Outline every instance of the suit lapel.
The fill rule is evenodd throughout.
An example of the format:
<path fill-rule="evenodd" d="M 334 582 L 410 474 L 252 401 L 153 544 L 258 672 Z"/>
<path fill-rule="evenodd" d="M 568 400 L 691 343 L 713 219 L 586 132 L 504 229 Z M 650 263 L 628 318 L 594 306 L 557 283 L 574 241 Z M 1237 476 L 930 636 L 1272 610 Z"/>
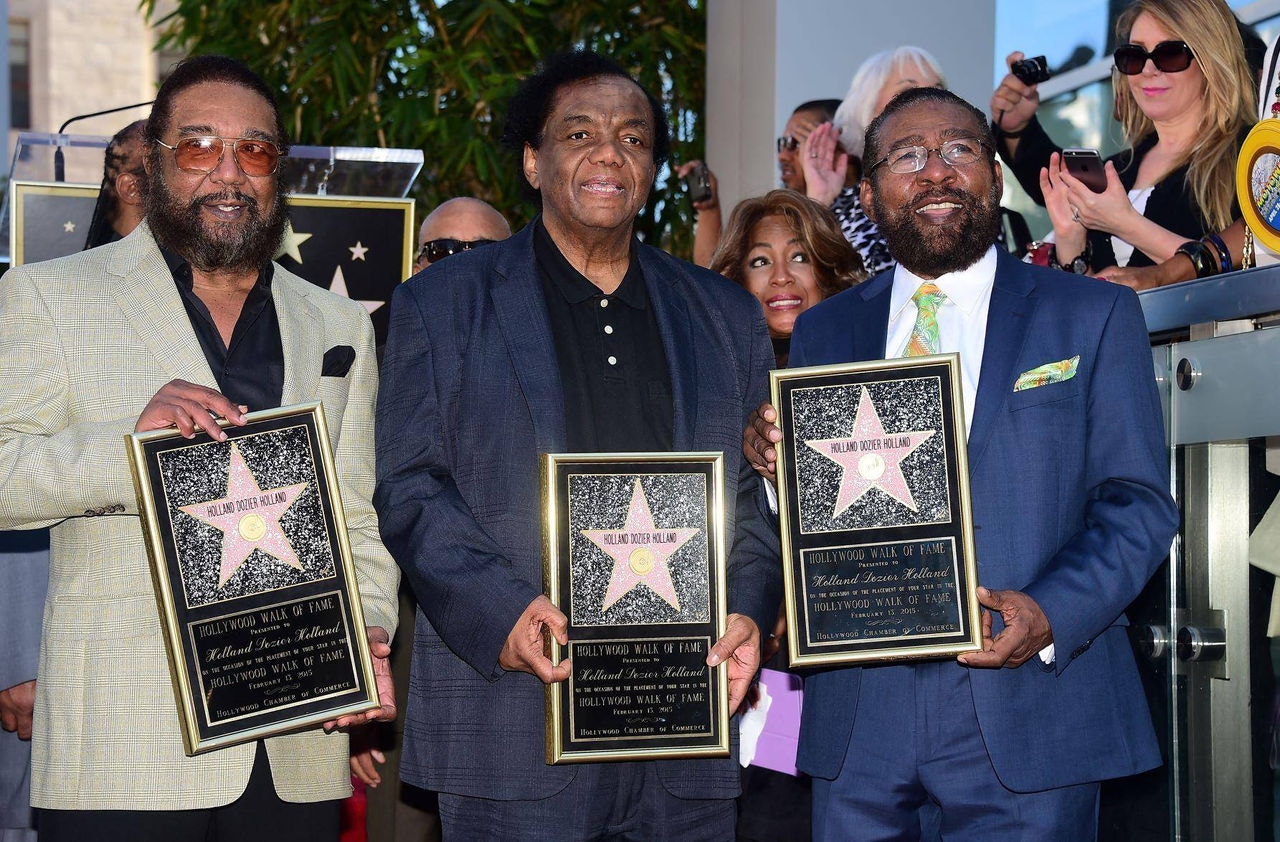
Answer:
<path fill-rule="evenodd" d="M 327 349 L 323 346 L 325 332 L 322 317 L 306 296 L 305 288 L 298 285 L 309 283 L 291 275 L 277 265 L 274 269 L 272 285 L 272 298 L 279 324 L 284 361 L 284 379 L 282 391 L 282 406 L 312 400 L 318 391 L 323 355 Z"/>
<path fill-rule="evenodd" d="M 695 439 L 694 423 L 697 416 L 698 372 L 693 333 L 687 306 L 679 287 L 690 280 L 678 264 L 663 260 L 656 251 L 640 246 L 640 260 L 651 305 L 654 307 L 672 386 L 673 408 L 673 448 L 678 451 L 692 450 Z"/>
<path fill-rule="evenodd" d="M 890 269 L 869 281 L 859 288 L 859 293 L 866 305 L 853 309 L 852 351 L 849 359 L 855 361 L 884 359 L 889 355 L 885 347 L 894 270 Z"/>
<path fill-rule="evenodd" d="M 1035 308 L 1034 283 L 1024 265 L 1002 251 L 998 256 L 997 270 L 990 302 L 979 383 L 968 441 L 968 456 L 971 470 L 981 456 L 989 438 L 994 419 L 1012 389 L 1015 367 L 1026 338 L 1030 318 Z"/>
<path fill-rule="evenodd" d="M 499 326 L 508 348 L 520 386 L 528 404 L 534 429 L 536 447 L 539 453 L 562 451 L 566 445 L 563 392 L 552 334 L 532 244 L 533 222 L 507 241 L 488 248 L 502 249 L 495 265 L 496 276 L 490 293 Z"/>
<path fill-rule="evenodd" d="M 172 274 L 145 222 L 124 240 L 116 258 L 108 269 L 111 276 L 112 293 L 118 305 L 152 356 L 170 380 L 179 379 L 217 389 L 217 385 L 195 335 Z"/>

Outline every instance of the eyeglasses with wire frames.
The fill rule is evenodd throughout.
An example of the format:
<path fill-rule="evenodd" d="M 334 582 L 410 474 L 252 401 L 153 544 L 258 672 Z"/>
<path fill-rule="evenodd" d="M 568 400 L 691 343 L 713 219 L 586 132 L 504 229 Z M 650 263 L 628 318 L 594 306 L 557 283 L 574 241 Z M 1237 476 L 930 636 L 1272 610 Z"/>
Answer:
<path fill-rule="evenodd" d="M 941 160 L 948 166 L 954 168 L 971 164 L 985 157 L 982 150 L 991 151 L 986 143 L 979 138 L 963 137 L 944 142 L 940 147 L 930 148 L 916 145 L 897 148 L 892 150 L 883 158 L 870 167 L 869 172 L 887 163 L 890 171 L 899 174 L 913 174 L 924 169 L 930 153 L 936 152 Z"/>
<path fill-rule="evenodd" d="M 276 172 L 281 154 L 279 147 L 274 143 L 263 139 L 242 137 L 226 138 L 215 136 L 184 136 L 173 145 L 157 140 L 159 145 L 173 152 L 176 166 L 184 172 L 207 174 L 214 172 L 222 162 L 227 146 L 231 147 L 234 159 L 244 175 L 255 177 L 269 176 Z"/>
<path fill-rule="evenodd" d="M 450 238 L 443 238 L 423 242 L 418 255 L 419 262 L 424 258 L 432 264 L 455 254 L 489 244 L 496 241 L 489 239 L 480 239 L 467 241 Z"/>
<path fill-rule="evenodd" d="M 1131 76 L 1141 74 L 1148 60 L 1152 61 L 1157 70 L 1164 73 L 1177 73 L 1187 70 L 1195 56 L 1187 42 L 1179 40 L 1162 41 L 1149 51 L 1137 44 L 1127 43 L 1116 48 L 1113 54 L 1114 65 L 1120 73 Z"/>

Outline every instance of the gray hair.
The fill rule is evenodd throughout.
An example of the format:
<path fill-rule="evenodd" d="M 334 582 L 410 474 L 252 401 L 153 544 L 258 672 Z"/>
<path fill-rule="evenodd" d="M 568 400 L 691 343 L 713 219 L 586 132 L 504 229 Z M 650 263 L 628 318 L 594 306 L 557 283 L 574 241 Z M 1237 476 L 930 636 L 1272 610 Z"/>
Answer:
<path fill-rule="evenodd" d="M 852 156 L 863 158 L 864 131 L 875 116 L 873 112 L 881 90 L 894 72 L 912 64 L 935 74 L 945 87 L 946 82 L 940 65 L 935 57 L 923 48 L 912 46 L 902 46 L 880 52 L 865 60 L 853 76 L 848 92 L 835 114 L 833 122 L 841 129 L 841 146 Z"/>

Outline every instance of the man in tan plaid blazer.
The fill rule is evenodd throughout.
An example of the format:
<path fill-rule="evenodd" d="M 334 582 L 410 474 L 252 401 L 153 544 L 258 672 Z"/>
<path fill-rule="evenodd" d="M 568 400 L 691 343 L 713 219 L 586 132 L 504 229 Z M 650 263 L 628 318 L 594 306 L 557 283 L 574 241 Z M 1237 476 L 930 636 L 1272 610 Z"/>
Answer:
<path fill-rule="evenodd" d="M 42 840 L 338 840 L 338 800 L 350 794 L 347 737 L 317 729 L 185 757 L 123 437 L 132 431 L 173 427 L 189 435 L 198 427 L 220 437 L 213 415 L 242 423 L 242 406 L 254 409 L 318 399 L 324 403 L 382 698 L 384 709 L 338 722 L 339 726 L 394 716 L 385 644 L 396 618 L 397 570 L 380 542 L 374 509 L 372 443 L 376 377 L 372 327 L 363 307 L 306 283 L 270 261 L 286 222 L 275 173 L 285 134 L 268 88 L 242 64 L 209 55 L 182 63 L 160 89 L 149 123 L 147 221 L 124 240 L 68 258 L 17 268 L 0 280 L 0 530 L 52 525 L 52 547 L 34 726 L 32 799 L 40 814 Z"/>

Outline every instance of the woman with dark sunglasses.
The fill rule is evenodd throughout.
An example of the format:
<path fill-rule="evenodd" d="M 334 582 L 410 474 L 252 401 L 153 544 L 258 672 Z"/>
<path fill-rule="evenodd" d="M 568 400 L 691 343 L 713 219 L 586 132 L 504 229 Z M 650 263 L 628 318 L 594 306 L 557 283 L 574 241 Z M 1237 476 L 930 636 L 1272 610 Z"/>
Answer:
<path fill-rule="evenodd" d="M 1223 0 L 1136 0 L 1117 18 L 1113 78 L 1116 117 L 1131 147 L 1109 158 L 1105 166 L 1107 190 L 1096 194 L 1066 170 L 1059 149 L 1035 119 L 1039 93 L 1010 72 L 993 95 L 991 105 L 999 152 L 1025 190 L 1048 210 L 1055 230 L 1053 263 L 1069 270 L 1104 274 L 1113 266 L 1147 266 L 1170 258 L 1184 242 L 1224 228 L 1240 215 L 1234 199 L 1234 165 L 1239 146 L 1253 121 L 1253 84 L 1235 18 Z M 1023 55 L 1009 55 L 1010 66 Z"/>

